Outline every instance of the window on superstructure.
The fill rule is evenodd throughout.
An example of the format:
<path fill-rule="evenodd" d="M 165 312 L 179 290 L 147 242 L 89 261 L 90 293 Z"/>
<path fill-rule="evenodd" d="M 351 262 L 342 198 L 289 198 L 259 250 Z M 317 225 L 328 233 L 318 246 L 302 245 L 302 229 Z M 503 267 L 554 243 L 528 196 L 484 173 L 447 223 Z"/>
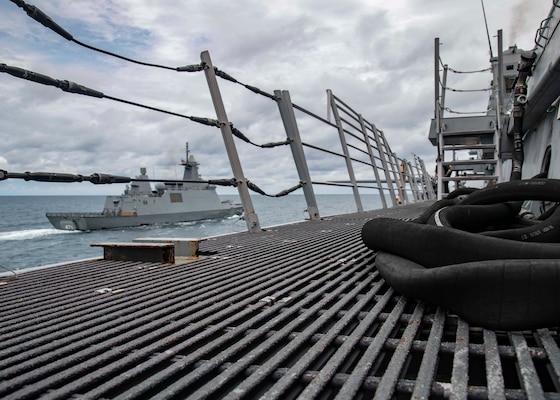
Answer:
<path fill-rule="evenodd" d="M 171 193 L 170 195 L 170 199 L 171 203 L 181 203 L 183 202 L 182 195 L 181 193 Z"/>

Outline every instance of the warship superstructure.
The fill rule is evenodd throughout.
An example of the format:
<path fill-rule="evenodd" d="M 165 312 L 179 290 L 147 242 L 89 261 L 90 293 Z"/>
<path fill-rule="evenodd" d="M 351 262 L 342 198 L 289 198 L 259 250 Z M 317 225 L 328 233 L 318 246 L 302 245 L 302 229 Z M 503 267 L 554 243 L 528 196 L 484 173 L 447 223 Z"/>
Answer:
<path fill-rule="evenodd" d="M 216 187 L 202 180 L 199 174 L 197 163 L 193 155 L 189 155 L 188 145 L 185 160 L 180 161 L 184 169 L 182 182 L 162 182 L 155 185 L 155 192 L 152 188 L 145 168 L 141 168 L 141 173 L 121 195 L 106 196 L 103 212 L 92 213 L 50 212 L 45 215 L 55 228 L 65 230 L 82 230 L 82 231 L 172 223 L 229 217 L 237 214 L 241 215 L 243 210 L 242 206 L 233 204 L 229 200 L 222 201 L 216 192 Z"/>

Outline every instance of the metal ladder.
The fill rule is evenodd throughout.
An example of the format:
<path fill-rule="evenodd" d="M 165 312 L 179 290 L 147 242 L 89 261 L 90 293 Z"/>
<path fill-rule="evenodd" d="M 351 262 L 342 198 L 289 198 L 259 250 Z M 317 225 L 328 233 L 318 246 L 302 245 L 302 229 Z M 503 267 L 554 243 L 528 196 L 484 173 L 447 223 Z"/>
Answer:
<path fill-rule="evenodd" d="M 441 199 L 450 191 L 462 185 L 472 186 L 471 182 L 478 182 L 479 187 L 486 186 L 500 181 L 502 166 L 500 146 L 503 117 L 503 102 L 502 98 L 503 88 L 503 62 L 500 36 L 499 41 L 500 50 L 498 57 L 492 58 L 493 85 L 491 89 L 491 106 L 485 115 L 449 117 L 444 118 L 447 75 L 449 69 L 447 65 L 442 64 L 439 54 L 439 39 L 435 38 L 435 115 L 431 122 L 429 137 L 433 145 L 438 147 L 438 157 L 436 161 L 437 175 L 437 198 Z M 450 182 L 455 182 L 455 188 L 451 187 Z"/>
<path fill-rule="evenodd" d="M 499 156 L 499 132 L 496 127 L 494 116 L 442 118 L 436 127 L 438 140 L 439 150 L 437 162 L 438 188 L 438 200 L 451 190 L 448 182 L 456 182 L 457 187 L 463 182 L 479 181 L 486 185 L 497 182 L 500 176 L 501 162 Z"/>

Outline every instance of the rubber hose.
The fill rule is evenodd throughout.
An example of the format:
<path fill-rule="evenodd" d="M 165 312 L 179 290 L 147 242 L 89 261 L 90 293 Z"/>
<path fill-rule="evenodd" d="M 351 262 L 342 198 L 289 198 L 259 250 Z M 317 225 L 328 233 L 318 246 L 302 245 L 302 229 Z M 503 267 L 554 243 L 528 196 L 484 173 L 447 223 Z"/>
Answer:
<path fill-rule="evenodd" d="M 560 325 L 560 260 L 513 260 L 507 259 L 458 264 L 432 269 L 427 269 L 417 263 L 395 255 L 380 252 L 376 258 L 377 269 L 388 284 L 398 292 L 417 299 L 444 307 L 473 325 L 496 330 L 518 330 L 535 329 Z"/>
<path fill-rule="evenodd" d="M 495 231 L 481 232 L 482 235 L 502 238 L 504 239 L 529 242 L 550 243 L 560 243 L 560 209 L 556 208 L 553 214 L 548 218 L 535 224 L 525 227 L 499 230 Z"/>
<path fill-rule="evenodd" d="M 556 244 L 519 242 L 467 232 L 449 228 L 443 228 L 431 225 L 415 224 L 388 218 L 377 218 L 367 222 L 362 228 L 361 235 L 365 245 L 375 251 L 382 251 L 398 255 L 430 268 L 461 263 L 489 260 L 508 259 L 555 259 L 560 258 L 560 246 Z"/>
<path fill-rule="evenodd" d="M 455 200 L 442 199 L 434 203 L 425 211 L 418 217 L 411 222 L 415 222 L 413 223 L 423 224 L 427 223 L 430 218 L 434 213 L 443 208 L 457 204 L 457 201 Z"/>
<path fill-rule="evenodd" d="M 462 187 L 455 190 L 450 193 L 446 196 L 446 199 L 454 199 L 460 196 L 467 195 L 468 195 L 476 191 L 481 190 L 477 188 L 466 187 Z"/>
<path fill-rule="evenodd" d="M 550 201 L 556 202 L 560 201 L 560 180 L 554 179 L 530 179 L 526 180 L 511 181 L 497 184 L 474 192 L 460 202 L 459 204 L 466 205 L 473 204 L 492 204 L 510 201 L 539 200 Z"/>
<path fill-rule="evenodd" d="M 515 220 L 521 206 L 517 207 L 518 201 L 516 204 L 508 203 L 502 203 L 487 205 L 456 205 L 440 209 L 429 218 L 428 223 L 434 225 L 446 227 L 450 227 L 470 232 L 479 232 L 488 230 L 492 226 L 497 226 L 504 227 L 512 224 Z"/>

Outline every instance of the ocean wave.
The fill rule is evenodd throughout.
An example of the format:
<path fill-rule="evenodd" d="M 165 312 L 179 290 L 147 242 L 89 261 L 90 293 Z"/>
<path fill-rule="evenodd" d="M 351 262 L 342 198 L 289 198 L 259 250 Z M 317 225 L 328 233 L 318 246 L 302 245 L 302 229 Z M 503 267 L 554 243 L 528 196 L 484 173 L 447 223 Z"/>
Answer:
<path fill-rule="evenodd" d="M 52 235 L 65 234 L 75 233 L 78 231 L 70 231 L 60 230 L 52 228 L 53 229 L 34 229 L 24 230 L 5 232 L 0 232 L 0 241 L 8 241 L 27 240 L 39 238 Z"/>

